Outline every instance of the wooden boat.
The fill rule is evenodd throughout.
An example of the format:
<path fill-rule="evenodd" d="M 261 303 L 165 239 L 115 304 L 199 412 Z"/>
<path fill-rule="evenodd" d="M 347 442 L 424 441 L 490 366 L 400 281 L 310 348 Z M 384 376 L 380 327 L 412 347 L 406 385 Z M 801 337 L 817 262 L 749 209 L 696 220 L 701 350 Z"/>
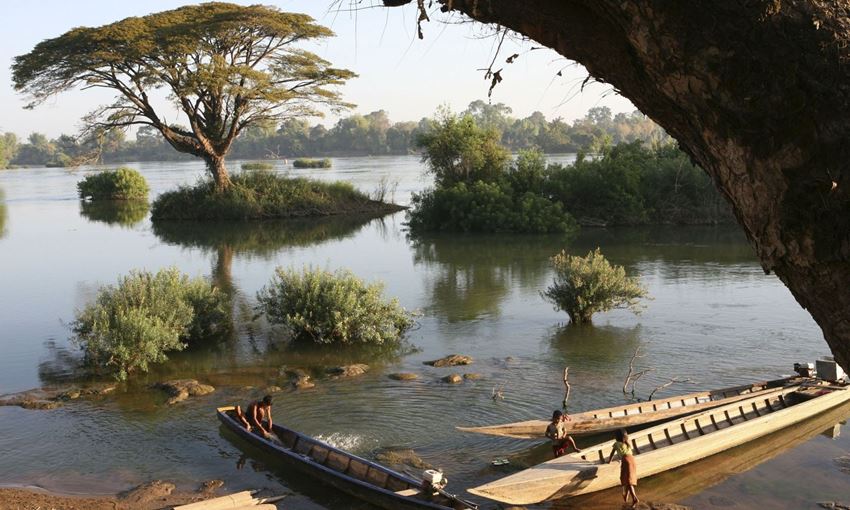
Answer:
<path fill-rule="evenodd" d="M 755 393 L 780 387 L 800 381 L 799 376 L 714 390 L 704 391 L 654 400 L 583 412 L 570 415 L 571 420 L 565 423 L 567 432 L 572 435 L 585 435 L 605 432 L 663 421 L 727 404 L 748 398 Z M 523 439 L 543 439 L 549 420 L 529 420 L 501 425 L 470 427 L 456 427 L 460 431 Z"/>
<path fill-rule="evenodd" d="M 850 401 L 850 386 L 832 386 L 816 382 L 811 382 L 760 392 L 750 398 L 671 421 L 630 435 L 630 440 L 635 456 L 639 477 L 647 477 L 707 457 L 797 423 L 846 402 Z M 612 449 L 613 440 L 541 464 L 469 490 L 473 494 L 513 505 L 524 505 L 597 491 L 619 485 L 619 462 L 606 463 Z"/>
<path fill-rule="evenodd" d="M 226 427 L 241 438 L 271 454 L 283 464 L 369 503 L 388 510 L 403 509 L 457 510 L 476 509 L 476 505 L 444 491 L 430 487 L 423 488 L 421 481 L 331 446 L 323 442 L 276 424 L 272 427 L 281 444 L 246 430 L 233 416 L 234 406 L 217 408 L 217 416 Z"/>

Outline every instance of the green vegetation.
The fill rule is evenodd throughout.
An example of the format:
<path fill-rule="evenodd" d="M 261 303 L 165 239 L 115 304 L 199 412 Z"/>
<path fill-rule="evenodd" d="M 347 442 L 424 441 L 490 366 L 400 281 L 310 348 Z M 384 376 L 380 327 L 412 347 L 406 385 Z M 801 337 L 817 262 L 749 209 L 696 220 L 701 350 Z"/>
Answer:
<path fill-rule="evenodd" d="M 7 132 L 0 137 L 0 169 L 7 169 L 12 160 L 16 157 L 19 147 L 17 137 L 14 133 Z"/>
<path fill-rule="evenodd" d="M 428 133 L 421 136 L 418 141 L 424 149 L 423 159 L 435 177 L 435 188 L 413 195 L 413 208 L 409 215 L 409 227 L 415 233 L 434 231 L 554 233 L 575 231 L 575 222 L 560 203 L 553 202 L 542 192 L 546 167 L 543 155 L 535 151 L 522 152 L 515 165 L 510 166 L 510 153 L 499 144 L 496 131 L 483 129 L 477 125 L 471 115 L 460 117 L 442 111 Z"/>
<path fill-rule="evenodd" d="M 363 344 L 380 345 L 397 342 L 414 324 L 410 313 L 400 306 L 396 299 L 387 302 L 383 297 L 383 285 L 379 283 L 367 284 L 347 270 L 329 271 L 310 268 L 298 271 L 292 269 L 278 268 L 271 282 L 258 293 L 259 309 L 264 312 L 272 324 L 281 324 L 289 330 L 295 340 L 302 341 L 309 340 L 318 344 Z"/>
<path fill-rule="evenodd" d="M 226 296 L 202 278 L 191 279 L 174 268 L 151 273 L 146 271 L 132 271 L 129 275 L 119 278 L 118 285 L 101 287 L 95 300 L 79 312 L 71 327 L 74 334 L 73 341 L 85 351 L 86 362 L 97 370 L 105 370 L 122 380 L 134 372 L 146 372 L 150 364 L 166 361 L 168 352 L 182 350 L 190 344 L 207 339 L 229 328 L 229 308 Z"/>
<path fill-rule="evenodd" d="M 326 158 L 322 159 L 300 158 L 293 161 L 294 168 L 331 168 L 332 164 L 330 159 Z"/>
<path fill-rule="evenodd" d="M 110 89 L 118 94 L 114 103 L 98 108 L 86 117 L 88 139 L 102 139 L 106 133 L 137 124 L 155 129 L 176 151 L 203 158 L 218 191 L 227 190 L 231 184 L 224 160 L 241 131 L 277 124 L 288 117 L 321 116 L 316 104 L 335 111 L 349 106 L 334 88 L 355 75 L 350 71 L 336 68 L 313 53 L 294 47 L 294 43 L 329 37 L 334 34 L 306 15 L 282 12 L 276 8 L 259 5 L 243 6 L 221 2 L 210 2 L 123 20 L 97 28 L 76 28 L 58 37 L 42 41 L 28 54 L 16 57 L 12 67 L 15 89 L 29 95 L 31 108 L 60 93 L 77 87 Z M 190 122 L 191 128 L 169 125 L 149 99 L 158 88 L 165 88 Z"/>
<path fill-rule="evenodd" d="M 153 221 L 168 220 L 235 220 L 281 218 L 343 214 L 389 212 L 398 210 L 399 206 L 371 200 L 367 195 L 358 191 L 349 183 L 342 182 L 326 183 L 303 178 L 289 178 L 266 172 L 247 172 L 233 177 L 233 186 L 222 192 L 217 192 L 213 181 L 203 181 L 193 186 L 185 186 L 175 191 L 163 193 L 154 202 L 152 208 Z"/>
<path fill-rule="evenodd" d="M 80 201 L 80 214 L 87 219 L 93 221 L 130 228 L 141 222 L 146 216 L 149 211 L 149 203 L 145 200 L 131 200 L 127 201 Z"/>
<path fill-rule="evenodd" d="M 270 171 L 274 169 L 274 164 L 267 162 L 252 162 L 250 163 L 244 163 L 241 165 L 241 169 L 247 171 Z"/>
<path fill-rule="evenodd" d="M 1 188 L 0 190 L 0 239 L 5 236 L 6 232 L 7 208 L 5 202 L 5 194 Z"/>
<path fill-rule="evenodd" d="M 97 201 L 104 200 L 146 200 L 149 192 L 149 188 L 144 176 L 134 169 L 124 167 L 114 170 L 108 170 L 89 175 L 77 184 L 78 194 L 81 199 L 89 199 Z"/>
<path fill-rule="evenodd" d="M 556 309 L 566 311 L 572 323 L 589 323 L 595 313 L 607 311 L 616 308 L 628 308 L 637 314 L 640 310 L 639 299 L 647 296 L 647 290 L 640 283 L 638 278 L 626 276 L 623 266 L 612 266 L 598 248 L 584 257 L 572 256 L 563 251 L 551 258 L 552 265 L 555 271 L 554 283 L 541 295 L 554 304 Z"/>

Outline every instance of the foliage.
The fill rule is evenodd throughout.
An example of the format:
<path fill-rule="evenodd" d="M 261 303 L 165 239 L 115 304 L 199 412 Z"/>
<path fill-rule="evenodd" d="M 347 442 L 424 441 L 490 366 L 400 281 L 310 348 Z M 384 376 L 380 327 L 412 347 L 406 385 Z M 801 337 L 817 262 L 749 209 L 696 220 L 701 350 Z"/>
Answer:
<path fill-rule="evenodd" d="M 265 124 L 275 124 L 288 117 L 321 115 L 320 106 L 336 110 L 349 107 L 334 88 L 355 75 L 347 70 L 335 68 L 313 53 L 294 47 L 294 43 L 329 37 L 334 34 L 306 15 L 282 12 L 276 8 L 259 5 L 243 6 L 220 2 L 209 2 L 127 19 L 97 28 L 76 28 L 58 37 L 42 41 L 28 54 L 16 57 L 12 67 L 15 89 L 31 96 L 30 108 L 40 104 L 54 95 L 78 87 L 111 89 L 117 93 L 115 102 L 95 109 L 86 119 L 89 137 L 101 136 L 104 132 L 139 125 L 154 128 L 174 149 L 205 159 L 220 191 L 230 185 L 223 161 L 233 142 L 244 129 Z M 185 128 L 168 124 L 149 100 L 157 88 L 165 88 L 191 125 Z"/>
<path fill-rule="evenodd" d="M 146 200 L 149 190 L 146 180 L 138 171 L 125 167 L 114 170 L 108 170 L 89 175 L 77 184 L 78 193 L 81 199 L 102 200 Z"/>
<path fill-rule="evenodd" d="M 636 277 L 627 277 L 623 266 L 612 266 L 598 248 L 584 257 L 572 256 L 563 251 L 551 258 L 555 274 L 554 283 L 541 295 L 554 304 L 556 309 L 566 311 L 573 323 L 589 323 L 595 313 L 607 311 L 616 308 L 628 308 L 637 314 L 640 310 L 639 299 L 647 296 L 647 291 Z"/>
<path fill-rule="evenodd" d="M 259 309 L 266 314 L 271 323 L 285 325 L 297 340 L 310 340 L 319 344 L 372 344 L 379 345 L 398 341 L 414 324 L 410 313 L 400 306 L 397 300 L 386 301 L 383 297 L 383 283 L 366 284 L 348 270 L 329 271 L 311 268 L 300 271 L 278 267 L 272 281 L 258 292 Z"/>
<path fill-rule="evenodd" d="M 17 137 L 14 133 L 8 132 L 0 136 L 0 169 L 4 169 L 8 167 L 11 161 L 15 159 L 19 148 Z"/>
<path fill-rule="evenodd" d="M 5 202 L 5 195 L 4 191 L 0 188 L 0 240 L 4 237 L 6 233 L 7 209 Z"/>
<path fill-rule="evenodd" d="M 472 183 L 479 181 L 491 182 L 499 178 L 505 171 L 510 160 L 510 153 L 500 145 L 498 132 L 492 129 L 484 129 L 478 126 L 471 114 L 460 117 L 444 110 L 438 113 L 429 130 L 419 135 L 416 141 L 417 145 L 423 149 L 422 159 L 428 166 L 430 172 L 434 174 L 436 187 L 449 187 L 457 183 Z"/>
<path fill-rule="evenodd" d="M 274 169 L 274 164 L 266 162 L 251 162 L 249 163 L 244 163 L 240 166 L 242 170 L 251 171 L 269 171 Z"/>
<path fill-rule="evenodd" d="M 332 164 L 330 159 L 326 158 L 322 159 L 300 158 L 293 161 L 294 168 L 331 168 Z"/>
<path fill-rule="evenodd" d="M 152 204 L 152 217 L 153 221 L 168 220 L 235 220 L 281 218 L 342 214 L 387 212 L 397 210 L 397 206 L 373 201 L 365 194 L 355 189 L 350 183 L 342 182 L 327 183 L 303 178 L 290 178 L 267 172 L 247 172 L 233 177 L 233 187 L 223 192 L 216 192 L 213 181 L 202 181 L 194 186 L 185 186 L 173 191 L 161 194 Z"/>
<path fill-rule="evenodd" d="M 128 228 L 132 227 L 144 220 L 149 210 L 149 203 L 145 200 L 125 200 L 120 201 L 80 201 L 80 215 L 92 221 L 104 223 L 111 225 L 116 225 Z"/>
<path fill-rule="evenodd" d="M 428 190 L 413 196 L 413 208 L 409 215 L 409 227 L 414 234 L 432 231 L 481 232 L 565 233 L 574 231 L 576 227 L 574 220 L 560 205 L 532 192 L 517 193 L 507 184 L 478 181 L 470 185 L 462 182 L 446 187 Z"/>
<path fill-rule="evenodd" d="M 74 334 L 73 341 L 85 351 L 87 364 L 112 372 L 116 378 L 124 380 L 133 372 L 146 372 L 150 364 L 166 361 L 168 352 L 183 350 L 191 343 L 203 340 L 224 330 L 227 326 L 229 315 L 226 296 L 202 278 L 191 279 L 173 267 L 153 273 L 146 271 L 131 271 L 129 275 L 119 278 L 117 285 L 101 287 L 95 300 L 78 313 L 71 327 Z"/>

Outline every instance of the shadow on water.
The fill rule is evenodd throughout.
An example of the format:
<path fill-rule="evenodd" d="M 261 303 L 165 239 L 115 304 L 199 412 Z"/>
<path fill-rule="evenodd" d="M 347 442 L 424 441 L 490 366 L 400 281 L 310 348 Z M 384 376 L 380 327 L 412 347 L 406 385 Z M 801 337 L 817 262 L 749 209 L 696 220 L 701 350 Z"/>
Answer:
<path fill-rule="evenodd" d="M 549 270 L 548 258 L 565 247 L 570 238 L 562 235 L 535 236 L 497 235 L 441 235 L 413 238 L 414 264 L 434 268 L 428 275 L 429 281 L 426 286 L 430 291 L 429 312 L 444 318 L 450 323 L 499 316 L 501 303 L 515 287 L 526 291 L 537 288 L 544 282 Z"/>
<path fill-rule="evenodd" d="M 639 497 L 645 501 L 678 502 L 721 483 L 733 475 L 751 470 L 763 463 L 781 455 L 800 456 L 794 449 L 821 434 L 833 434 L 836 426 L 845 423 L 850 415 L 850 404 L 845 404 L 797 424 L 756 440 L 702 460 L 639 481 L 638 489 Z M 555 509 L 603 509 L 618 508 L 622 501 L 620 487 L 599 492 L 553 502 L 545 507 Z M 806 485 L 809 476 L 800 476 L 798 487 L 778 487 L 770 492 L 784 492 L 793 493 Z M 637 467 L 640 474 L 640 457 L 637 456 Z M 789 500 L 785 500 L 791 507 L 796 506 Z M 831 458 L 823 461 L 831 463 Z"/>
<path fill-rule="evenodd" d="M 114 226 L 119 226 L 125 228 L 132 228 L 144 220 L 148 213 L 149 209 L 149 203 L 145 200 L 129 200 L 125 201 L 80 201 L 80 215 L 90 221 L 103 223 Z"/>

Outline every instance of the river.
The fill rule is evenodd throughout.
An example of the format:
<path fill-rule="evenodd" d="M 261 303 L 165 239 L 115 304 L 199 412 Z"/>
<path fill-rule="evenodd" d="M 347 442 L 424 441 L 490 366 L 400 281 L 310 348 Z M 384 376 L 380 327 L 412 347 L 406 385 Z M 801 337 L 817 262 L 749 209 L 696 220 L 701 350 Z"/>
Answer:
<path fill-rule="evenodd" d="M 176 267 L 189 274 L 215 277 L 235 289 L 237 313 L 236 333 L 224 344 L 174 355 L 171 361 L 121 387 L 110 397 L 75 402 L 48 412 L 0 406 L 0 484 L 34 485 L 65 492 L 112 493 L 154 478 L 172 480 L 190 487 L 202 480 L 220 478 L 232 489 L 268 487 L 292 492 L 286 508 L 368 508 L 339 494 L 280 470 L 221 432 L 212 409 L 220 403 L 243 402 L 271 383 L 286 386 L 281 367 L 314 369 L 345 362 L 367 362 L 372 370 L 355 380 L 319 380 L 315 389 L 278 393 L 274 410 L 277 421 L 368 457 L 380 447 L 410 447 L 429 463 L 445 470 L 454 491 L 495 478 L 502 472 L 489 465 L 495 457 L 527 458 L 528 442 L 464 434 L 453 429 L 458 425 L 498 423 L 549 415 L 563 397 L 562 370 L 570 366 L 572 412 L 623 403 L 622 383 L 634 349 L 642 347 L 638 366 L 655 370 L 640 380 L 638 397 L 673 377 L 690 377 L 695 383 L 670 386 L 663 395 L 731 385 L 789 374 L 794 361 L 812 361 L 829 352 L 819 329 L 776 277 L 763 273 L 743 235 L 734 227 L 680 227 L 585 230 L 575 237 L 507 235 L 440 235 L 414 240 L 406 235 L 404 213 L 373 220 L 350 218 L 313 221 L 204 226 L 185 224 L 153 228 L 145 210 L 111 212 L 80 206 L 74 184 L 90 171 L 35 168 L 0 172 L 0 390 L 0 395 L 73 379 L 79 354 L 68 345 L 68 324 L 101 286 L 134 268 Z M 850 477 L 834 459 L 850 454 L 850 427 L 840 425 L 837 439 L 817 434 L 850 415 L 848 408 L 772 443 L 729 451 L 722 457 L 640 483 L 639 496 L 707 508 L 817 508 L 816 501 L 847 499 Z M 384 281 L 386 294 L 421 314 L 409 338 L 409 354 L 376 358 L 355 352 L 293 352 L 265 325 L 250 320 L 256 292 L 269 280 L 276 266 L 349 268 L 364 279 Z M 611 261 L 640 276 L 653 298 L 639 316 L 620 310 L 596 316 L 593 326 L 574 327 L 538 295 L 552 280 L 547 258 L 564 248 L 582 254 L 599 246 Z M 408 204 L 412 193 L 431 184 L 417 157 L 335 158 L 333 169 L 296 171 L 279 161 L 277 170 L 332 180 L 344 178 L 368 193 L 386 182 L 395 201 Z M 133 163 L 147 178 L 154 195 L 201 178 L 204 169 L 198 162 Z M 192 377 L 216 386 L 217 392 L 169 407 L 149 383 L 176 377 Z M 475 363 L 459 370 L 431 368 L 421 362 L 453 353 L 473 355 Z M 609 508 L 620 496 L 608 490 L 583 503 L 585 507 Z M 481 379 L 450 386 L 438 380 L 450 372 L 481 374 Z M 394 372 L 418 373 L 417 381 L 393 381 L 386 376 Z M 494 389 L 501 389 L 504 399 L 493 399 Z M 551 158 L 568 163 L 570 154 Z"/>

